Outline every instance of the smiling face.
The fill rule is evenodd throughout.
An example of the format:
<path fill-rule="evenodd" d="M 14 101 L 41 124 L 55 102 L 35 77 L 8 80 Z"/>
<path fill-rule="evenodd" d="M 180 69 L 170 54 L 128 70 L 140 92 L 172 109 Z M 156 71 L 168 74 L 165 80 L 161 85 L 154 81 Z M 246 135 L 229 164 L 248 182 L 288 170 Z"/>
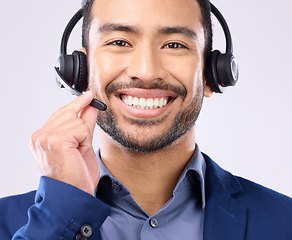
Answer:
<path fill-rule="evenodd" d="M 92 21 L 89 36 L 89 50 L 88 54 L 89 76 L 89 87 L 96 95 L 100 99 L 106 103 L 108 107 L 107 112 L 99 112 L 98 123 L 102 129 L 118 142 L 129 149 L 144 152 L 152 152 L 166 147 L 182 136 L 193 127 L 201 108 L 203 96 L 204 31 L 201 22 L 201 15 L 198 3 L 192 0 L 95 0 L 92 9 Z"/>

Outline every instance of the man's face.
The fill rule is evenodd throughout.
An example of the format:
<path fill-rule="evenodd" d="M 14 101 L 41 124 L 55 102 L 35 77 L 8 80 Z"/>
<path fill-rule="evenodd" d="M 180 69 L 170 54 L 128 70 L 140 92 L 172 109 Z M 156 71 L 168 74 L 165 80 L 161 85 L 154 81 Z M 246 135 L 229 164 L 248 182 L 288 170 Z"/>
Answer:
<path fill-rule="evenodd" d="M 107 104 L 109 110 L 99 113 L 98 122 L 101 128 L 121 144 L 133 150 L 144 152 L 152 152 L 168 146 L 194 126 L 201 107 L 203 95 L 203 66 L 204 34 L 201 22 L 201 15 L 199 6 L 195 0 L 95 0 L 92 10 L 93 19 L 89 36 L 89 49 L 88 58 L 90 79 L 89 86 L 96 96 Z"/>

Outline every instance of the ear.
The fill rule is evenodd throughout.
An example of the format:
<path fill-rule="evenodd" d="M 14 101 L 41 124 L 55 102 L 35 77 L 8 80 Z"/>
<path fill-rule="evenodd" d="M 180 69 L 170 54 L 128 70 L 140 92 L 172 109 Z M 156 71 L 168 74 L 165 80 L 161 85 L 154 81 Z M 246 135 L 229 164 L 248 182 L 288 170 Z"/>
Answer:
<path fill-rule="evenodd" d="M 78 51 L 83 52 L 86 56 L 87 54 L 87 52 L 85 48 L 80 48 L 82 49 L 78 49 Z"/>
<path fill-rule="evenodd" d="M 204 96 L 208 98 L 212 96 L 213 92 L 210 87 L 207 83 L 207 80 L 205 76 L 204 81 Z"/>

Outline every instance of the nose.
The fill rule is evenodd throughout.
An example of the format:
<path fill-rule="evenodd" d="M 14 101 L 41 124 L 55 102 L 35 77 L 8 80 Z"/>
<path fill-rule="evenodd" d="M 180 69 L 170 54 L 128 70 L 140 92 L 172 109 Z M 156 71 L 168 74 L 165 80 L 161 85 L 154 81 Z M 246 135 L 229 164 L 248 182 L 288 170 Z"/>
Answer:
<path fill-rule="evenodd" d="M 166 78 L 167 74 L 167 72 L 163 65 L 163 62 L 159 53 L 159 50 L 154 49 L 154 47 L 150 46 L 146 46 L 144 45 L 139 48 L 135 49 L 132 53 L 131 60 L 127 70 L 128 77 L 132 79 L 139 79 L 145 82 L 146 83 L 148 83 L 155 80 L 162 80 Z"/>

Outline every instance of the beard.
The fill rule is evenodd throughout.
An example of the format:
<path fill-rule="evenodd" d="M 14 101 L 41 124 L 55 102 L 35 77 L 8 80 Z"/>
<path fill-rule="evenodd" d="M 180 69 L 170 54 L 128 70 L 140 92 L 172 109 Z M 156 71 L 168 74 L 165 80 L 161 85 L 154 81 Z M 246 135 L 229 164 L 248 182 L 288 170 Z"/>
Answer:
<path fill-rule="evenodd" d="M 110 107 L 106 112 L 100 112 L 97 119 L 97 123 L 102 130 L 123 146 L 130 150 L 143 153 L 152 153 L 167 147 L 187 133 L 195 124 L 201 110 L 203 99 L 203 86 L 199 84 L 196 90 L 197 90 L 195 96 L 186 108 L 179 111 L 175 117 L 170 127 L 166 130 L 151 138 L 145 138 L 148 140 L 141 142 L 135 134 L 127 133 L 124 129 L 120 128 L 117 122 L 117 118 Z M 139 128 L 146 128 L 151 129 L 151 127 L 162 124 L 167 116 L 157 120 L 141 119 L 133 119 L 124 117 L 127 122 Z M 165 86 L 160 86 L 156 84 L 155 85 L 148 87 L 143 86 L 145 88 L 152 89 L 150 88 L 171 89 L 180 95 L 181 95 L 184 101 L 186 94 L 186 89 L 181 89 L 177 87 Z M 115 87 L 109 87 L 106 93 L 109 98 L 110 93 L 118 89 L 130 87 L 131 86 L 124 86 L 118 85 Z M 131 85 L 132 87 L 143 87 L 135 83 L 135 86 Z"/>

